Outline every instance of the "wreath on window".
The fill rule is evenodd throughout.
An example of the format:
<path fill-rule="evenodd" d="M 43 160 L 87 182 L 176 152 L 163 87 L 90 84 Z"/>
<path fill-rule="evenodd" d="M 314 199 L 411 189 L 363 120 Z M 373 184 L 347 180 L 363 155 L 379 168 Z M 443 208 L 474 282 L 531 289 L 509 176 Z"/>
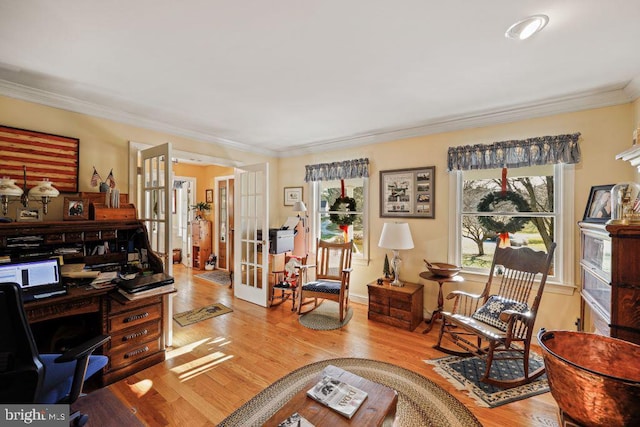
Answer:
<path fill-rule="evenodd" d="M 347 213 L 344 214 L 332 213 L 329 216 L 330 221 L 335 224 L 339 226 L 347 226 L 352 224 L 355 219 L 355 215 L 348 212 L 356 212 L 356 202 L 354 198 L 345 196 L 343 197 L 338 197 L 335 201 L 330 207 L 329 211 L 337 211 L 341 210 L 342 205 L 345 204 L 347 205 Z"/>
<path fill-rule="evenodd" d="M 482 198 L 477 206 L 478 212 L 493 212 L 493 206 L 499 202 L 508 201 L 512 203 L 518 212 L 525 212 L 530 211 L 530 206 L 523 196 L 518 193 L 511 191 L 501 192 L 503 191 L 496 191 L 488 194 Z M 507 232 L 514 233 L 521 230 L 530 219 L 527 217 L 511 217 L 510 221 L 504 222 L 500 221 L 491 216 L 479 216 L 478 220 L 482 226 L 489 230 L 501 233 Z"/>

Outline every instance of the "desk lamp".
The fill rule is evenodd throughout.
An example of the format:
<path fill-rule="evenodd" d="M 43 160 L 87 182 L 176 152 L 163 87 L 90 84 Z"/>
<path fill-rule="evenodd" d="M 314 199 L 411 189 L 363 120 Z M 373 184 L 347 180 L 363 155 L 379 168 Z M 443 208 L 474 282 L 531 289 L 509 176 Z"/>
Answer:
<path fill-rule="evenodd" d="M 414 246 L 410 230 L 408 223 L 384 223 L 378 246 L 382 248 L 393 250 L 393 256 L 392 263 L 394 271 L 394 280 L 389 284 L 400 287 L 404 284 L 399 280 L 401 259 L 400 260 L 399 251 L 402 250 L 412 249 Z"/>

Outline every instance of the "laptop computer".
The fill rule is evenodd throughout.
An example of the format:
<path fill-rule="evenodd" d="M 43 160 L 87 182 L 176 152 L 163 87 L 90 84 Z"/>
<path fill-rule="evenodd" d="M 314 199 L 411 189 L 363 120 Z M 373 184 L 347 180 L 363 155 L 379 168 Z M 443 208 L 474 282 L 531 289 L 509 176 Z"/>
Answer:
<path fill-rule="evenodd" d="M 158 273 L 146 276 L 140 276 L 127 280 L 120 280 L 116 282 L 119 287 L 129 293 L 136 293 L 152 289 L 158 287 L 175 283 L 174 282 L 174 278 L 164 273 Z"/>
<path fill-rule="evenodd" d="M 18 284 L 22 290 L 23 301 L 31 301 L 66 294 L 67 292 L 60 273 L 60 266 L 58 258 L 40 260 L 29 260 L 0 264 L 0 282 L 13 282 Z"/>

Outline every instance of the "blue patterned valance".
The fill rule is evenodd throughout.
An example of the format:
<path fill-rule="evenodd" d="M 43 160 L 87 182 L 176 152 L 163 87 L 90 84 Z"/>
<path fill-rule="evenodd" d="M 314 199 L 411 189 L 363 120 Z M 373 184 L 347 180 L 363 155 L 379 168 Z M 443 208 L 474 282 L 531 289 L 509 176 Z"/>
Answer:
<path fill-rule="evenodd" d="M 340 162 L 326 163 L 305 166 L 306 169 L 305 182 L 338 180 L 345 179 L 369 177 L 369 162 L 367 157 L 362 159 L 349 160 Z"/>
<path fill-rule="evenodd" d="M 539 137 L 522 140 L 503 141 L 490 144 L 480 144 L 454 147 L 450 147 L 448 151 L 448 171 L 459 170 L 505 168 L 515 168 L 529 166 L 562 163 L 571 164 L 579 162 L 581 157 L 578 142 L 581 133 Z"/>

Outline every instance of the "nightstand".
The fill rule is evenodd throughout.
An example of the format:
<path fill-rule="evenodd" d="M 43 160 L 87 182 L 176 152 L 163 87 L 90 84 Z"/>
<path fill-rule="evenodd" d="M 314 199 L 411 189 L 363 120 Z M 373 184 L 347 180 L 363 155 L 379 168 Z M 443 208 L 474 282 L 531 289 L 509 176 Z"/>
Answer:
<path fill-rule="evenodd" d="M 389 281 L 384 281 L 381 286 L 375 282 L 368 284 L 369 305 L 368 312 L 368 319 L 377 321 L 407 330 L 412 331 L 423 321 L 423 285 L 405 282 L 403 287 L 390 286 Z"/>

